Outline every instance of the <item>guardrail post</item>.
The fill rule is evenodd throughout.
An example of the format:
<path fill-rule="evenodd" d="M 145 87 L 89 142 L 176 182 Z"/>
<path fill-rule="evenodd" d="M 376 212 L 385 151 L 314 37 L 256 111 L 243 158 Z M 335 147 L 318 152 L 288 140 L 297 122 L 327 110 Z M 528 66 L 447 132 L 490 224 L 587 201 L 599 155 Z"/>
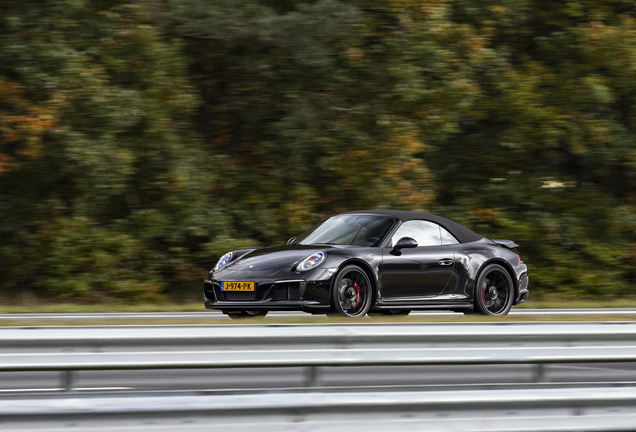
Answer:
<path fill-rule="evenodd" d="M 540 363 L 539 364 L 535 364 L 534 369 L 533 376 L 533 380 L 535 383 L 548 382 L 547 373 L 547 365 Z"/>
<path fill-rule="evenodd" d="M 311 366 L 306 368 L 306 387 L 319 387 L 320 383 L 319 384 L 320 378 L 320 368 L 317 366 Z"/>
<path fill-rule="evenodd" d="M 71 370 L 67 370 L 62 372 L 62 387 L 64 391 L 70 391 L 73 389 L 74 379 L 74 371 Z"/>

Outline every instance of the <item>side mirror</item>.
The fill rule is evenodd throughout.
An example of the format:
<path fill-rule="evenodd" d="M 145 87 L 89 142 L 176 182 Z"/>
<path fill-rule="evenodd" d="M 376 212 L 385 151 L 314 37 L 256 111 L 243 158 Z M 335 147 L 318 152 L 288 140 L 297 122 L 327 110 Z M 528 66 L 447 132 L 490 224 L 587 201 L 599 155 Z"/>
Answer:
<path fill-rule="evenodd" d="M 298 237 L 294 237 L 290 238 L 287 242 L 286 245 L 290 245 L 294 243 L 297 238 Z"/>
<path fill-rule="evenodd" d="M 394 251 L 399 251 L 404 248 L 415 248 L 419 245 L 418 244 L 416 240 L 410 237 L 404 237 L 400 239 L 399 239 L 395 245 L 394 244 Z"/>

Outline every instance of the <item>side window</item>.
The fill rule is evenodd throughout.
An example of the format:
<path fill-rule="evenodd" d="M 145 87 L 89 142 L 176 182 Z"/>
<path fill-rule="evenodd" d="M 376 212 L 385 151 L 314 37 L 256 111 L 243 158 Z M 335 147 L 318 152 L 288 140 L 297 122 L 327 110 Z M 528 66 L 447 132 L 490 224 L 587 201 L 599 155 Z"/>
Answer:
<path fill-rule="evenodd" d="M 440 226 L 442 245 L 447 245 L 458 244 L 459 242 L 454 236 L 445 229 L 444 228 Z"/>
<path fill-rule="evenodd" d="M 413 220 L 405 222 L 401 225 L 392 237 L 390 246 L 393 247 L 399 239 L 406 237 L 410 237 L 416 240 L 419 246 L 441 246 L 440 229 L 439 225 L 428 221 Z"/>

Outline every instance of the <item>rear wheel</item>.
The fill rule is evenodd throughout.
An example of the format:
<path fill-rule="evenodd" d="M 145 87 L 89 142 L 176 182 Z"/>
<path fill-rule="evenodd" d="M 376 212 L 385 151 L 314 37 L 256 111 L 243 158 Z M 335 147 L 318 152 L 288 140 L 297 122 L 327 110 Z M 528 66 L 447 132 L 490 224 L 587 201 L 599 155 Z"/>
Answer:
<path fill-rule="evenodd" d="M 491 264 L 484 269 L 478 279 L 475 290 L 475 312 L 485 315 L 491 315 L 500 316 L 507 315 L 512 306 L 514 295 L 514 289 L 512 280 L 508 272 L 501 265 L 495 264 Z"/>
<path fill-rule="evenodd" d="M 372 300 L 372 288 L 371 283 L 366 273 L 359 267 L 355 265 L 350 265 L 341 269 L 336 276 L 332 287 L 331 298 L 331 312 L 335 315 L 350 317 L 362 317 L 366 315 L 370 308 Z"/>
<path fill-rule="evenodd" d="M 245 310 L 241 311 L 228 311 L 227 314 L 231 319 L 240 319 L 251 318 L 262 319 L 267 315 L 268 311 L 258 311 Z"/>

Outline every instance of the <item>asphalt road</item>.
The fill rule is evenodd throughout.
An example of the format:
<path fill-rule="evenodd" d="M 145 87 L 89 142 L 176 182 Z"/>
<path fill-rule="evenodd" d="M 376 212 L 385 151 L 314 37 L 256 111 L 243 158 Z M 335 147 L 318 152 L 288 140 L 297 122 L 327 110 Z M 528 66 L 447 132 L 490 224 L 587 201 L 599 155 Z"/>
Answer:
<path fill-rule="evenodd" d="M 150 312 L 128 313 L 22 313 L 0 314 L 0 321 L 27 321 L 32 322 L 40 320 L 52 321 L 56 320 L 63 321 L 98 321 L 119 320 L 123 319 L 130 320 L 138 319 L 143 320 L 155 319 L 160 320 L 205 320 L 221 318 L 231 320 L 219 311 L 202 311 L 200 312 Z M 511 309 L 510 316 L 553 316 L 562 315 L 602 316 L 614 315 L 619 316 L 636 315 L 636 308 L 600 308 L 596 309 Z M 301 312 L 272 312 L 263 319 L 267 321 L 283 317 L 306 317 L 311 315 Z M 444 311 L 413 311 L 409 316 L 457 316 L 457 313 Z"/>

